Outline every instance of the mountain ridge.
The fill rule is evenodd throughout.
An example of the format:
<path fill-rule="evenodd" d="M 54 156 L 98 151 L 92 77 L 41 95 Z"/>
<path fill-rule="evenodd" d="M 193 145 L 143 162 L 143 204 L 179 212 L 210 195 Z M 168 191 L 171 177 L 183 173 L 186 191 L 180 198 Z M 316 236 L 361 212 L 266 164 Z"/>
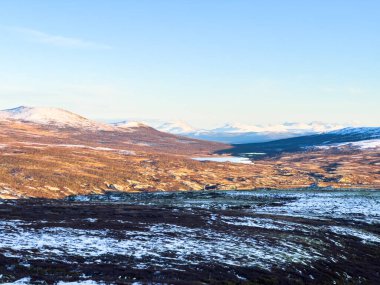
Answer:
<path fill-rule="evenodd" d="M 345 128 L 341 130 L 328 132 L 326 133 L 295 137 L 258 143 L 234 144 L 232 149 L 218 151 L 219 154 L 228 154 L 240 156 L 246 156 L 243 154 L 255 153 L 259 153 L 271 156 L 286 152 L 295 152 L 304 151 L 311 148 L 335 146 L 344 145 L 349 147 L 351 142 L 352 143 L 363 141 L 375 140 L 380 138 L 380 127 L 361 127 L 355 128 L 351 127 L 349 128 Z"/>
<path fill-rule="evenodd" d="M 207 128 L 199 129 L 195 128 L 183 121 L 170 121 L 166 122 L 157 120 L 141 120 L 142 123 L 150 126 L 161 131 L 192 138 L 230 144 L 257 142 L 264 142 L 274 140 L 321 133 L 345 128 L 347 126 L 340 124 L 335 124 L 318 122 L 304 123 L 298 123 L 286 122 L 282 124 L 268 125 L 251 125 L 236 123 L 228 123 L 218 127 L 206 129 Z M 124 120 L 124 122 L 128 122 L 128 120 Z"/>
<path fill-rule="evenodd" d="M 59 128 L 82 128 L 92 130 L 101 130 L 110 131 L 114 129 L 112 126 L 102 123 L 91 120 L 77 114 L 60 108 L 50 107 L 36 107 L 20 106 L 15 108 L 2 110 L 0 112 L 0 120 L 11 120 L 24 122 L 31 123 L 48 126 L 48 125 L 52 126 L 53 125 Z"/>
<path fill-rule="evenodd" d="M 141 131 L 145 133 L 149 132 L 153 133 L 158 132 L 169 135 L 184 137 L 191 139 L 202 140 L 213 142 L 224 142 L 230 145 L 230 141 L 238 141 L 232 145 L 240 145 L 239 148 L 245 148 L 252 144 L 257 151 L 257 146 L 262 142 L 261 146 L 274 146 L 278 147 L 278 143 L 285 142 L 286 145 L 292 145 L 291 149 L 303 147 L 324 145 L 323 141 L 331 141 L 331 143 L 341 143 L 355 141 L 366 140 L 379 137 L 379 128 L 375 127 L 346 127 L 336 124 L 327 124 L 319 122 L 314 122 L 306 124 L 300 123 L 287 123 L 267 126 L 234 124 L 226 124 L 222 127 L 211 129 L 201 129 L 197 130 L 183 121 L 167 122 L 153 127 L 154 123 L 149 123 L 128 120 L 107 124 L 88 119 L 82 116 L 60 108 L 48 107 L 33 107 L 21 106 L 14 108 L 0 111 L 0 121 L 9 120 L 40 125 L 45 127 L 70 128 L 92 131 L 131 132 Z M 300 141 L 307 141 L 307 143 L 300 143 Z"/>

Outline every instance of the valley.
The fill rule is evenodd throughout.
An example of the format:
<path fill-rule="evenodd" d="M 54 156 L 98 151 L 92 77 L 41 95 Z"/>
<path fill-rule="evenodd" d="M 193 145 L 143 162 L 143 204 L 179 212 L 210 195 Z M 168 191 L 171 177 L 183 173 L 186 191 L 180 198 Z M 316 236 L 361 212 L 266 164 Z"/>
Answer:
<path fill-rule="evenodd" d="M 214 142 L 203 141 L 161 132 L 144 125 L 134 125 L 126 127 L 105 126 L 62 110 L 56 111 L 49 109 L 48 113 L 41 114 L 41 110 L 26 109 L 28 117 L 25 117 L 25 106 L 17 111 L 18 117 L 8 117 L 0 121 L 0 198 L 25 198 L 29 197 L 50 198 L 61 198 L 72 195 L 102 193 L 112 190 L 126 192 L 167 191 L 181 191 L 209 189 L 227 190 L 232 189 L 285 189 L 309 187 L 314 188 L 358 188 L 377 189 L 380 184 L 380 174 L 379 170 L 380 156 L 378 147 L 360 148 L 348 144 L 337 147 L 311 147 L 313 142 L 316 146 L 328 136 L 333 143 L 345 141 L 359 141 L 368 137 L 350 136 L 351 140 L 341 138 L 333 140 L 332 134 L 301 137 L 258 144 L 240 145 L 230 145 Z M 252 159 L 251 163 L 234 163 L 229 154 L 240 156 L 244 159 Z M 248 155 L 241 152 L 258 152 L 266 155 Z M 192 158 L 201 158 L 212 161 L 197 161 Z M 219 158 L 222 151 L 225 158 Z"/>
<path fill-rule="evenodd" d="M 155 0 L 131 1 L 82 0 L 78 1 L 5 0 L 0 4 L 0 285 L 380 285 L 380 61 L 379 54 L 380 1 L 246 1 L 195 0 L 189 1 Z"/>

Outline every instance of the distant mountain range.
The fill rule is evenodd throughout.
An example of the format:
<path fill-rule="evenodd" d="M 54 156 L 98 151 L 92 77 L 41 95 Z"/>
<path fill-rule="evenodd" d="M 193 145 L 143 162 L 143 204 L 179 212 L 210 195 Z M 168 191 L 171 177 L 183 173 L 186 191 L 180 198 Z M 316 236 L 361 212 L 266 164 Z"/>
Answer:
<path fill-rule="evenodd" d="M 44 197 L 57 198 L 78 194 L 103 193 L 107 191 L 166 191 L 216 189 L 248 189 L 271 188 L 280 189 L 310 187 L 349 187 L 379 189 L 380 174 L 378 170 L 380 142 L 380 128 L 347 128 L 329 131 L 336 127 L 317 124 L 289 124 L 267 127 L 227 125 L 222 128 L 204 131 L 194 130 L 185 123 L 173 124 L 161 124 L 161 131 L 151 127 L 145 122 L 122 121 L 116 124 L 108 124 L 94 121 L 68 111 L 56 108 L 19 107 L 12 109 L 0 111 L 0 198 Z M 220 133 L 234 136 L 242 134 L 265 135 L 271 134 L 275 138 L 280 134 L 298 136 L 290 138 L 257 143 L 235 144 L 225 144 L 186 137 L 189 131 L 198 134 L 197 138 L 205 138 L 203 133 Z M 318 132 L 311 135 L 301 135 L 309 132 Z"/>
<path fill-rule="evenodd" d="M 323 148 L 344 147 L 342 146 L 357 148 L 380 147 L 380 127 L 366 127 L 354 128 L 350 127 L 339 130 L 318 134 L 294 137 L 294 138 L 283 139 L 259 143 L 235 144 L 233 148 L 219 151 L 220 154 L 230 154 L 238 156 L 245 156 L 255 158 L 259 156 L 268 155 L 272 156 L 286 152 L 294 152 L 305 151 L 314 148 Z"/>
<path fill-rule="evenodd" d="M 288 123 L 273 125 L 265 125 L 267 126 L 258 125 L 226 124 L 220 127 L 208 129 L 197 129 L 182 121 L 165 122 L 153 120 L 142 120 L 141 123 L 148 125 L 156 129 L 161 131 L 193 138 L 198 139 L 233 144 L 259 142 L 263 142 L 281 139 L 327 132 L 344 128 L 346 126 L 339 124 L 328 124 L 320 122 L 304 123 Z M 113 124 L 116 126 L 134 122 L 129 120 Z"/>
<path fill-rule="evenodd" d="M 271 125 L 263 126 L 255 125 L 227 124 L 221 127 L 210 129 L 196 129 L 184 122 L 164 122 L 149 120 L 139 122 L 129 120 L 108 124 L 94 121 L 68 111 L 59 108 L 31 107 L 22 106 L 13 109 L 9 109 L 0 111 L 0 121 L 8 120 L 42 125 L 46 127 L 65 128 L 71 128 L 84 131 L 99 132 L 97 131 L 123 133 L 136 132 L 134 141 L 138 141 L 138 137 L 143 137 L 145 141 L 154 144 L 154 138 L 157 138 L 181 142 L 182 138 L 188 142 L 202 142 L 202 140 L 233 144 L 233 148 L 228 150 L 219 150 L 219 153 L 227 153 L 238 155 L 245 153 L 257 153 L 274 154 L 285 152 L 301 151 L 311 147 L 324 147 L 380 138 L 380 128 L 376 127 L 345 128 L 341 125 L 316 122 L 307 124 L 297 123 L 286 123 L 278 125 Z"/>

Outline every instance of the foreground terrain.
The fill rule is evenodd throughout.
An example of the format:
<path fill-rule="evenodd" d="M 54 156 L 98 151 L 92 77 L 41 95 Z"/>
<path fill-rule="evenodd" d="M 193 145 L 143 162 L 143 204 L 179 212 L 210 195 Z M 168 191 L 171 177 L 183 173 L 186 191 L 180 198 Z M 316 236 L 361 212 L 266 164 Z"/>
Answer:
<path fill-rule="evenodd" d="M 262 284 L 378 284 L 380 277 L 380 192 L 364 190 L 356 191 L 300 191 L 248 191 L 126 194 L 112 193 L 104 195 L 72 197 L 65 200 L 3 200 L 0 204 L 0 283 L 13 282 L 19 279 L 19 284 L 65 284 L 69 282 L 92 282 L 87 284 L 216 284 Z"/>

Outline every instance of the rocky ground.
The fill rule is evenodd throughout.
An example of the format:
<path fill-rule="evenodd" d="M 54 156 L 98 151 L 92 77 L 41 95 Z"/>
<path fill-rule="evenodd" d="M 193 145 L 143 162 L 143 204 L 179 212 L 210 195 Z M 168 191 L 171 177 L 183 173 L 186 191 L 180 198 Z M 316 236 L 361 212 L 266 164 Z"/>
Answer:
<path fill-rule="evenodd" d="M 22 284 L 65 284 L 69 282 L 92 282 L 86 284 L 377 284 L 380 280 L 380 192 L 363 190 L 357 191 L 300 191 L 249 191 L 127 194 L 111 193 L 106 195 L 73 197 L 66 200 L 44 200 L 40 199 L 4 201 L 0 202 L 0 283 L 18 281 Z"/>

